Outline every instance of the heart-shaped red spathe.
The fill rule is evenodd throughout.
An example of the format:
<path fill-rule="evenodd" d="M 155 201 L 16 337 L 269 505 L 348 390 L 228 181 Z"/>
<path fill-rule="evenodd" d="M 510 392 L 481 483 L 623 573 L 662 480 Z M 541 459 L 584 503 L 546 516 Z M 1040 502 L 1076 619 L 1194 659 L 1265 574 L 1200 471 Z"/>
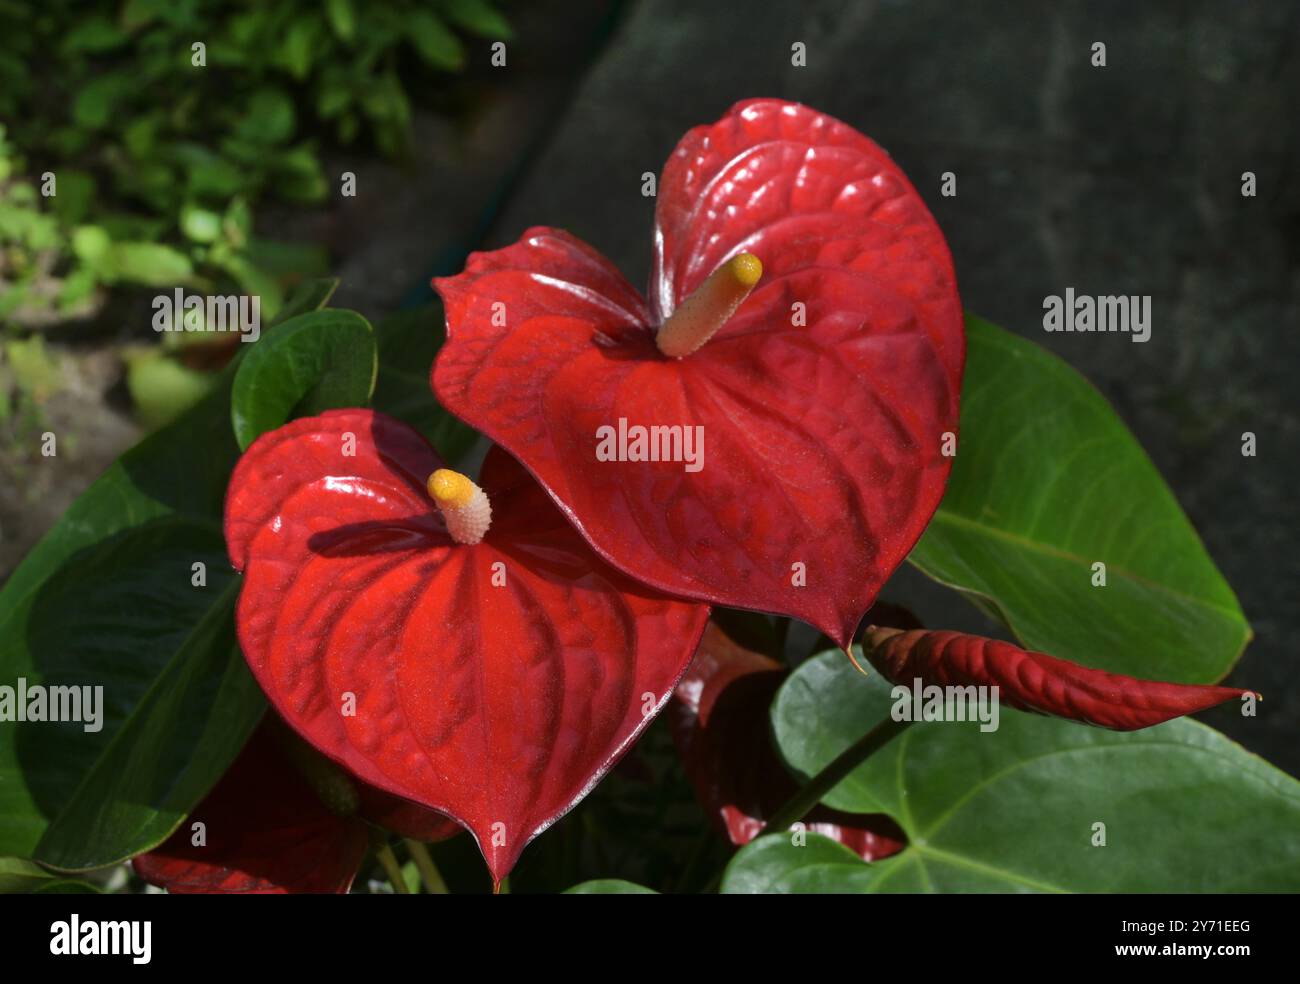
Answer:
<path fill-rule="evenodd" d="M 425 489 L 426 478 L 442 464 L 420 434 L 392 418 L 367 411 L 335 411 L 293 422 L 255 441 L 236 467 L 226 502 L 226 536 L 232 562 L 246 573 L 238 610 L 239 637 L 249 665 L 281 715 L 310 743 L 369 784 L 454 817 L 474 834 L 497 882 L 508 873 L 526 843 L 583 797 L 662 707 L 691 657 L 707 617 L 706 607 L 664 597 L 613 571 L 593 553 L 519 464 L 496 448 L 488 453 L 479 482 L 492 501 L 493 527 L 477 546 L 455 544 Z"/>
<path fill-rule="evenodd" d="M 940 502 L 951 461 L 943 453 L 945 432 L 955 434 L 965 334 L 950 256 L 941 233 L 916 192 L 882 150 L 852 128 L 803 106 L 770 99 L 740 103 L 716 124 L 690 131 L 671 157 L 659 185 L 655 266 L 647 302 L 601 254 L 563 231 L 534 227 L 510 248 L 471 255 L 463 274 L 433 282 L 445 301 L 448 337 L 433 370 L 432 385 L 444 405 L 510 451 L 538 478 L 597 552 L 628 574 L 665 592 L 718 604 L 797 616 L 845 646 L 886 579 L 906 556 Z M 655 346 L 655 329 L 720 263 L 742 251 L 755 254 L 765 267 L 761 281 L 719 333 L 681 360 L 664 357 Z M 700 470 L 687 470 L 687 461 L 598 461 L 599 429 L 626 426 L 702 427 L 704 453 Z"/>
<path fill-rule="evenodd" d="M 693 662 L 677 687 L 669 713 L 673 737 L 689 779 L 702 805 L 735 846 L 743 846 L 763 832 L 768 818 L 796 792 L 797 784 L 787 771 L 770 737 L 769 707 L 789 672 L 785 666 L 736 642 L 720 626 L 709 623 Z M 898 853 L 906 844 L 906 835 L 890 817 L 880 814 L 851 814 L 818 804 L 802 819 L 808 830 L 839 841 L 869 862 Z"/>

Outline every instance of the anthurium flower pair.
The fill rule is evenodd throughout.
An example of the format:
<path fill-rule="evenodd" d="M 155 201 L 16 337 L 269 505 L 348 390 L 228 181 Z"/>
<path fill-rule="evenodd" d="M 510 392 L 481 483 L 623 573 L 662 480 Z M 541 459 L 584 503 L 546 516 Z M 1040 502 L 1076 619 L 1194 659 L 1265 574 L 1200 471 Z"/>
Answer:
<path fill-rule="evenodd" d="M 249 664 L 281 716 L 309 743 L 365 783 L 452 817 L 473 833 L 497 882 L 508 873 L 526 844 L 585 795 L 664 705 L 690 662 L 713 604 L 800 617 L 846 647 L 884 582 L 910 551 L 939 503 L 951 461 L 940 450 L 955 433 L 964 349 L 962 314 L 947 244 L 919 196 L 882 150 L 855 130 L 805 106 L 753 99 L 683 137 L 658 186 L 654 267 L 646 298 L 594 249 L 561 230 L 534 227 L 510 248 L 471 256 L 462 275 L 434 281 L 445 302 L 448 339 L 431 374 L 439 402 L 495 441 L 476 482 L 449 470 L 414 429 L 375 412 L 346 409 L 295 421 L 255 441 L 236 468 L 227 498 L 226 535 L 231 561 L 246 574 L 238 612 L 239 637 Z M 643 427 L 655 454 L 597 454 L 601 433 Z M 700 468 L 683 468 L 680 441 L 688 433 L 705 435 Z"/>

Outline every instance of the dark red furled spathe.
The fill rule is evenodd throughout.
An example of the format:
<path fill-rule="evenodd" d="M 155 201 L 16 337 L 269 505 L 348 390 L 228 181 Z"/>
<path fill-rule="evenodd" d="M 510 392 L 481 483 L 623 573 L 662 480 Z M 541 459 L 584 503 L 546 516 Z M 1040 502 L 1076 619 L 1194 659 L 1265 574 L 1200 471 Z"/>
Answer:
<path fill-rule="evenodd" d="M 368 846 L 365 823 L 332 813 L 285 759 L 268 729 L 260 728 L 224 776 L 174 834 L 157 848 L 132 860 L 135 871 L 146 881 L 176 894 L 238 894 L 347 893 Z M 194 846 L 192 823 L 204 823 L 206 845 Z"/>
<path fill-rule="evenodd" d="M 852 128 L 804 106 L 773 99 L 739 103 L 717 123 L 690 131 L 672 154 L 658 188 L 655 262 L 647 302 L 602 255 L 564 231 L 534 227 L 510 248 L 471 255 L 463 274 L 434 282 L 445 303 L 448 336 L 431 378 L 442 404 L 512 452 L 541 482 L 596 551 L 637 580 L 682 597 L 800 617 L 846 645 L 882 585 L 919 537 L 942 496 L 951 461 L 941 453 L 944 432 L 956 432 L 965 333 L 948 247 L 919 196 L 884 151 Z M 653 342 L 657 326 L 725 260 L 743 251 L 755 254 L 765 267 L 759 284 L 715 337 L 682 359 L 665 358 Z M 703 468 L 689 473 L 682 462 L 597 461 L 598 428 L 626 425 L 701 427 L 704 435 Z M 806 325 L 794 324 L 801 303 Z"/>
<path fill-rule="evenodd" d="M 906 631 L 870 628 L 863 643 L 872 664 L 892 682 L 907 686 L 918 678 L 927 686 L 998 685 L 1002 702 L 1018 709 L 1060 717 L 1115 730 L 1138 730 L 1237 699 L 1250 692 L 1235 688 L 1148 681 L 1085 667 L 1045 654 L 1024 650 L 1005 642 L 948 631 Z"/>
<path fill-rule="evenodd" d="M 461 829 L 445 817 L 361 784 L 356 787 L 361 806 L 356 815 L 337 814 L 288 757 L 283 742 L 300 740 L 283 732 L 284 726 L 268 716 L 223 777 L 169 839 L 153 851 L 134 858 L 133 865 L 142 879 L 176 894 L 248 894 L 347 893 L 367 849 L 368 833 L 363 817 L 386 827 L 391 819 L 402 834 L 428 841 L 443 840 Z M 195 846 L 193 823 L 203 823 L 206 843 Z"/>
<path fill-rule="evenodd" d="M 474 834 L 497 882 L 508 873 L 526 843 L 589 792 L 666 701 L 691 656 L 707 618 L 706 607 L 663 597 L 632 582 L 600 561 L 516 462 L 496 448 L 488 454 L 479 481 L 491 500 L 492 526 L 483 542 L 470 546 L 453 543 L 424 483 L 442 465 L 433 449 L 411 428 L 382 414 L 356 410 L 297 420 L 255 441 L 237 465 L 226 501 L 226 538 L 232 562 L 246 573 L 237 615 L 240 644 L 256 677 L 280 713 L 310 743 L 369 784 L 456 818 Z"/>
<path fill-rule="evenodd" d="M 714 622 L 709 623 L 692 664 L 677 687 L 669 713 L 672 734 L 692 786 L 711 819 L 737 847 L 745 844 L 763 832 L 767 817 L 781 807 L 798 789 L 781 760 L 770 738 L 769 707 L 789 671 L 783 665 L 737 643 Z M 906 845 L 906 835 L 887 815 L 851 814 L 818 805 L 803 819 L 809 830 L 838 841 L 869 861 L 893 855 Z"/>

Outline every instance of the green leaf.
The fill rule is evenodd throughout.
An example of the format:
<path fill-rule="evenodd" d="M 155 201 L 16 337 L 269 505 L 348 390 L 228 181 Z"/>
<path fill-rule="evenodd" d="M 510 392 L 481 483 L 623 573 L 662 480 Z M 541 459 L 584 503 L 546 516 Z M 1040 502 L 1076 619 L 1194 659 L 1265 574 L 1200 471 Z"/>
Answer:
<path fill-rule="evenodd" d="M 278 320 L 283 301 L 282 293 L 276 279 L 249 261 L 244 253 L 234 254 L 220 251 L 225 243 L 217 243 L 210 257 L 211 261 L 226 271 L 245 295 L 259 297 L 262 316 L 273 316 Z"/>
<path fill-rule="evenodd" d="M 171 357 L 167 352 L 155 347 L 129 359 L 126 378 L 128 390 L 141 421 L 149 428 L 155 428 L 168 423 L 197 403 L 216 385 L 218 378 L 215 374 L 191 368 Z"/>
<path fill-rule="evenodd" d="M 951 477 L 942 505 L 909 559 L 927 575 L 958 589 L 1007 624 L 1026 647 L 1084 664 L 1137 676 L 1181 682 L 1210 682 L 1226 675 L 1252 634 L 1239 605 L 1161 476 L 1106 400 L 1082 376 L 1042 348 L 979 319 L 968 316 L 968 356 L 962 400 L 960 437 Z M 1093 563 L 1105 563 L 1106 586 L 1093 587 Z"/>
<path fill-rule="evenodd" d="M 42 885 L 58 879 L 58 876 L 25 859 L 10 857 L 0 857 L 0 894 L 17 894 L 36 890 Z"/>
<path fill-rule="evenodd" d="M 129 36 L 123 31 L 117 28 L 107 16 L 100 14 L 95 14 L 80 20 L 64 36 L 60 46 L 64 55 L 73 55 L 78 52 L 99 53 L 109 51 L 120 46 L 129 40 Z"/>
<path fill-rule="evenodd" d="M 317 43 L 318 23 L 306 18 L 295 20 L 284 35 L 278 54 L 278 61 L 288 70 L 295 80 L 300 81 L 304 80 L 310 71 L 313 51 Z"/>
<path fill-rule="evenodd" d="M 70 318 L 80 308 L 87 304 L 94 293 L 99 280 L 92 269 L 86 266 L 76 266 L 64 280 L 58 291 L 59 311 Z"/>
<path fill-rule="evenodd" d="M 843 845 L 819 834 L 806 834 L 805 843 L 796 846 L 790 834 L 773 833 L 762 836 L 744 847 L 727 867 L 720 889 L 723 894 L 822 894 L 869 893 L 876 878 L 876 866 L 864 863 L 860 857 Z"/>
<path fill-rule="evenodd" d="M 121 9 L 120 20 L 123 29 L 132 32 L 153 21 L 166 10 L 166 0 L 126 0 Z"/>
<path fill-rule="evenodd" d="M 38 403 L 42 403 L 59 390 L 63 382 L 63 371 L 58 359 L 48 352 L 43 336 L 35 335 L 25 339 L 11 338 L 3 342 L 0 349 L 8 366 L 9 373 L 17 390 Z"/>
<path fill-rule="evenodd" d="M 237 138 L 264 145 L 272 145 L 284 142 L 292 136 L 295 128 L 295 112 L 293 102 L 284 91 L 276 88 L 266 87 L 255 92 L 249 100 L 245 114 L 235 129 Z"/>
<path fill-rule="evenodd" d="M 122 132 L 122 140 L 129 154 L 138 161 L 143 161 L 154 153 L 157 146 L 159 132 L 165 124 L 165 115 L 159 112 L 138 116 L 125 126 Z"/>
<path fill-rule="evenodd" d="M 184 235 L 195 242 L 208 243 L 216 241 L 222 234 L 222 216 L 210 210 L 193 206 L 187 206 L 182 209 L 180 216 L 180 226 Z"/>
<path fill-rule="evenodd" d="M 72 115 L 76 124 L 83 129 L 98 129 L 107 126 L 122 102 L 127 99 L 134 87 L 133 79 L 123 74 L 106 74 L 94 78 L 79 89 L 73 102 Z"/>
<path fill-rule="evenodd" d="M 477 441 L 477 433 L 440 406 L 433 397 L 430 381 L 432 364 L 445 338 L 445 324 L 441 307 L 432 303 L 423 307 L 398 312 L 380 321 L 376 327 L 379 356 L 379 368 L 372 404 L 375 408 L 405 421 L 420 430 L 433 444 L 445 461 L 454 465 Z"/>
<path fill-rule="evenodd" d="M 723 890 L 741 891 L 766 883 L 776 890 L 896 891 L 1253 892 L 1300 890 L 1300 783 L 1209 728 L 1185 718 L 1133 733 L 1113 732 L 1001 708 L 997 730 L 983 733 L 978 722 L 917 722 L 857 768 L 824 798 L 826 805 L 851 812 L 887 812 L 906 832 L 910 845 L 898 856 L 868 865 L 808 839 L 806 847 L 794 846 L 789 834 L 773 835 L 742 850 L 728 869 Z M 892 711 L 891 688 L 878 674 L 864 679 L 839 651 L 822 654 L 799 667 L 781 688 L 771 710 L 774 736 L 787 763 L 804 778 L 813 775 Z M 1104 824 L 1105 846 L 1094 846 L 1098 823 Z"/>
<path fill-rule="evenodd" d="M 101 894 L 102 890 L 87 882 L 68 879 L 60 879 L 46 883 L 33 889 L 31 894 Z"/>
<path fill-rule="evenodd" d="M 96 189 L 93 177 L 88 172 L 62 167 L 57 174 L 57 192 L 53 199 L 53 207 L 61 223 L 67 226 L 74 226 L 83 221 L 89 213 L 95 197 Z"/>
<path fill-rule="evenodd" d="M 174 517 L 158 519 L 79 552 L 21 603 L 19 618 L 6 620 L 5 631 L 19 637 L 0 654 L 5 680 L 22 680 L 29 694 L 34 686 L 81 688 L 81 721 L 29 721 L 7 725 L 0 747 L 0 837 L 6 849 L 63 870 L 84 870 L 122 861 L 165 840 L 231 761 L 262 714 L 263 700 L 235 642 L 232 617 L 239 584 L 226 558 L 220 527 L 212 522 Z M 203 564 L 205 585 L 195 586 L 194 564 Z"/>
<path fill-rule="evenodd" d="M 105 686 L 101 731 L 85 732 L 81 725 L 32 722 L 0 726 L 0 854 L 32 858 L 69 870 L 102 866 L 157 846 L 223 773 L 262 713 L 264 701 L 234 642 L 231 613 L 237 589 L 221 536 L 223 494 L 239 450 L 230 427 L 230 371 L 215 390 L 189 411 L 124 454 L 78 498 L 0 589 L 0 682 Z M 192 584 L 194 562 L 206 563 L 206 587 Z M 307 303 L 323 302 L 327 288 L 307 284 Z M 61 467 L 56 456 L 45 467 Z"/>
<path fill-rule="evenodd" d="M 628 881 L 616 879 L 598 879 L 584 882 L 567 889 L 563 894 L 658 894 L 654 890 Z"/>
<path fill-rule="evenodd" d="M 449 20 L 461 28 L 484 37 L 508 40 L 512 38 L 513 32 L 504 17 L 485 0 L 444 0 L 442 8 Z"/>
<path fill-rule="evenodd" d="M 175 155 L 186 170 L 186 187 L 191 197 L 201 200 L 211 199 L 216 200 L 228 198 L 244 190 L 248 179 L 244 171 L 231 162 L 201 146 L 190 144 L 183 144 L 175 148 Z"/>
<path fill-rule="evenodd" d="M 350 0 L 326 0 L 326 11 L 332 29 L 337 37 L 346 42 L 351 42 L 355 36 L 356 26 L 356 19 Z"/>
<path fill-rule="evenodd" d="M 111 237 L 103 227 L 87 224 L 76 229 L 72 238 L 73 251 L 78 258 L 89 265 L 98 266 L 106 262 L 112 246 Z"/>
<path fill-rule="evenodd" d="M 119 242 L 112 244 L 104 261 L 109 275 L 116 279 L 151 286 L 175 286 L 193 278 L 193 268 L 188 256 L 174 249 L 161 244 L 140 242 Z"/>
<path fill-rule="evenodd" d="M 372 326 L 360 315 L 346 310 L 325 310 L 299 315 L 256 344 L 242 362 L 233 383 L 232 424 L 241 448 L 246 449 L 259 435 L 280 426 L 295 416 L 309 416 L 327 409 L 366 405 L 373 391 L 377 372 L 377 351 Z"/>
<path fill-rule="evenodd" d="M 275 172 L 275 189 L 279 195 L 289 200 L 299 202 L 316 202 L 324 200 L 329 192 L 329 182 L 313 149 L 309 145 L 303 144 L 279 153 L 273 158 L 272 165 Z"/>
<path fill-rule="evenodd" d="M 407 37 L 423 60 L 433 67 L 450 70 L 458 70 L 464 66 L 464 52 L 459 40 L 438 18 L 427 10 L 417 9 L 406 16 Z"/>
<path fill-rule="evenodd" d="M 246 246 L 251 238 L 253 221 L 251 208 L 246 199 L 237 196 L 230 201 L 221 220 L 222 231 L 229 245 L 237 250 Z"/>

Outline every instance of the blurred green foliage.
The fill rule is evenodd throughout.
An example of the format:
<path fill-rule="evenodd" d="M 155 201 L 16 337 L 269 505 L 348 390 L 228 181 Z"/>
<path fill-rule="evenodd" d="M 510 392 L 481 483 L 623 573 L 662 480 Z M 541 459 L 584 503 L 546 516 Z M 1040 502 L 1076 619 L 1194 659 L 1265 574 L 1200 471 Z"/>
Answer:
<path fill-rule="evenodd" d="M 408 87 L 434 91 L 440 73 L 455 72 L 467 64 L 466 36 L 509 38 L 509 26 L 489 0 L 41 0 L 0 0 L 0 322 L 36 326 L 90 308 L 99 289 L 120 284 L 203 287 L 233 282 L 244 293 L 261 295 L 264 315 L 274 316 L 286 276 L 318 272 L 325 261 L 321 249 L 265 242 L 254 236 L 253 206 L 267 198 L 307 204 L 322 202 L 333 188 L 317 153 L 322 143 L 369 140 L 382 155 L 400 158 L 408 149 L 411 106 Z"/>

